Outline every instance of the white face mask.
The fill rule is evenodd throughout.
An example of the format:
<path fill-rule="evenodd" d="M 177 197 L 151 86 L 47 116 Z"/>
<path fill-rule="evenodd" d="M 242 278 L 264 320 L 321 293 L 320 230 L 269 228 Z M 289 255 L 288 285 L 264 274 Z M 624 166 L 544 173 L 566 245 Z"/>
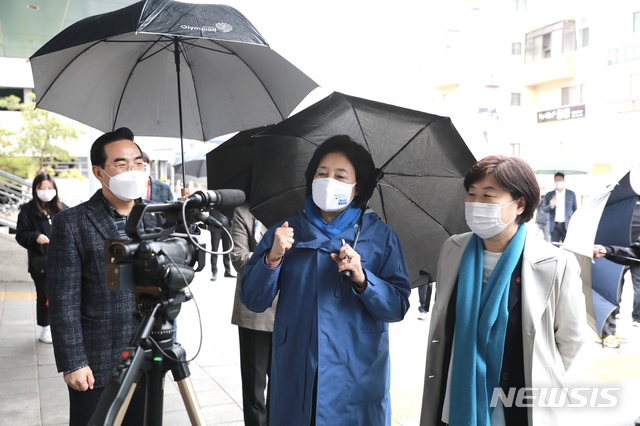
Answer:
<path fill-rule="evenodd" d="M 55 189 L 40 189 L 36 191 L 37 196 L 41 201 L 46 202 L 50 202 L 56 196 L 57 192 Z"/>
<path fill-rule="evenodd" d="M 555 188 L 558 189 L 563 189 L 564 187 L 564 181 L 556 181 L 555 184 Z"/>
<path fill-rule="evenodd" d="M 498 234 L 514 221 L 517 216 L 508 223 L 503 223 L 501 218 L 502 208 L 512 203 L 517 200 L 513 200 L 505 205 L 474 202 L 465 202 L 465 216 L 467 224 L 473 232 L 483 239 L 492 237 Z"/>
<path fill-rule="evenodd" d="M 124 201 L 131 201 L 140 198 L 145 194 L 149 177 L 145 171 L 129 171 L 112 176 L 109 175 L 103 170 L 110 178 L 109 186 L 105 184 L 116 197 Z"/>
<path fill-rule="evenodd" d="M 313 179 L 312 186 L 312 198 L 317 207 L 326 212 L 333 212 L 342 210 L 348 206 L 352 199 L 353 187 L 357 184 L 347 184 L 336 180 L 332 178 Z"/>

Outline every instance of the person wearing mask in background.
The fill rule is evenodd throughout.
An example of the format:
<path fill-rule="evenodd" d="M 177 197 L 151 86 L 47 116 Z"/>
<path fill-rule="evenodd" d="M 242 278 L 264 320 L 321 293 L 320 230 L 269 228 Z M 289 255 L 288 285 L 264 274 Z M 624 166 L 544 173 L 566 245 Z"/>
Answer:
<path fill-rule="evenodd" d="M 139 317 L 135 294 L 128 289 L 112 290 L 106 288 L 105 239 L 130 239 L 125 230 L 126 220 L 136 204 L 141 203 L 147 187 L 148 177 L 141 150 L 133 140 L 134 134 L 126 127 L 99 136 L 92 145 L 90 152 L 93 175 L 102 185 L 88 201 L 58 213 L 54 219 L 47 263 L 47 280 L 54 354 L 58 371 L 62 372 L 69 392 L 71 426 L 87 425 L 97 406 L 106 384 L 122 354 L 122 350 L 128 345 L 138 328 L 135 318 Z M 140 380 L 131 400 L 123 425 L 143 425 L 145 401 L 144 380 Z M 159 226 L 156 214 L 145 214 L 141 224 L 146 229 Z"/>
<path fill-rule="evenodd" d="M 347 136 L 333 136 L 317 147 L 306 169 L 306 199 L 303 213 L 274 225 L 265 234 L 245 268 L 241 288 L 241 302 L 253 312 L 264 312 L 279 294 L 274 326 L 269 415 L 271 426 L 336 425 L 391 425 L 390 382 L 389 323 L 401 321 L 409 308 L 410 282 L 404 255 L 398 237 L 391 227 L 366 206 L 376 186 L 377 173 L 370 152 Z M 343 271 L 350 272 L 350 279 L 341 275 Z"/>
<path fill-rule="evenodd" d="M 535 404 L 530 408 L 521 405 L 503 406 L 499 398 L 495 407 L 491 403 L 496 394 L 517 394 L 520 389 L 562 387 L 562 380 L 584 342 L 582 329 L 586 323 L 586 311 L 578 262 L 573 255 L 539 238 L 528 236 L 525 224 L 531 219 L 540 199 L 540 191 L 534 172 L 526 162 L 518 157 L 488 156 L 472 165 L 464 178 L 466 221 L 472 232 L 451 236 L 442 247 L 438 263 L 436 294 L 429 334 L 420 426 L 451 425 L 501 425 L 536 426 L 560 424 L 552 404 Z"/>
<path fill-rule="evenodd" d="M 152 177 L 151 174 L 151 164 L 150 157 L 143 151 L 143 160 L 146 165 L 147 172 L 149 176 L 146 192 L 144 196 L 145 199 L 161 203 L 175 200 L 170 185 Z"/>
<path fill-rule="evenodd" d="M 277 295 L 271 306 L 262 313 L 255 313 L 246 308 L 240 301 L 240 285 L 242 278 L 242 272 L 267 229 L 249 212 L 249 204 L 243 204 L 235 209 L 232 224 L 232 237 L 234 245 L 230 255 L 233 266 L 238 273 L 231 322 L 238 326 L 243 402 L 243 410 L 245 426 L 269 426 L 269 414 L 268 407 L 270 396 L 270 392 L 268 388 L 268 377 L 270 376 L 273 326 L 277 303 Z"/>
<path fill-rule="evenodd" d="M 53 176 L 43 172 L 35 177 L 32 184 L 32 200 L 22 205 L 17 221 L 15 238 L 20 245 L 28 250 L 28 270 L 34 282 L 36 290 L 36 313 L 37 323 L 41 328 L 39 340 L 44 343 L 52 343 L 46 283 L 46 260 L 50 240 L 52 219 L 61 211 L 67 207 L 59 198 L 56 184 Z"/>
<path fill-rule="evenodd" d="M 552 243 L 561 243 L 564 241 L 571 217 L 577 208 L 577 202 L 575 192 L 565 188 L 565 177 L 563 173 L 559 172 L 554 175 L 555 190 L 549 192 L 545 195 L 542 210 L 548 214 L 548 224 Z"/>

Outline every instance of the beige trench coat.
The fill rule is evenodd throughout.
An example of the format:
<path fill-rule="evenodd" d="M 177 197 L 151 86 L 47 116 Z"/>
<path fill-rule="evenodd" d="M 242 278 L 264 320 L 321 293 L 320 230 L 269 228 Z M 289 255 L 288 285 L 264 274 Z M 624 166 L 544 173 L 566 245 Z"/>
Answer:
<path fill-rule="evenodd" d="M 528 236 L 524 248 L 522 268 L 522 324 L 525 382 L 527 387 L 562 387 L 565 374 L 584 342 L 583 331 L 587 319 L 579 265 L 574 255 L 534 236 Z M 440 254 L 436 286 L 436 297 L 431 320 L 425 375 L 425 383 L 420 426 L 441 425 L 439 415 L 444 396 L 441 391 L 447 379 L 449 361 L 446 357 L 446 348 L 451 345 L 452 336 L 446 334 L 445 329 L 448 308 L 452 293 L 456 285 L 462 255 L 472 233 L 451 236 L 444 244 Z M 529 410 L 529 425 L 558 425 L 555 409 L 536 407 Z"/>

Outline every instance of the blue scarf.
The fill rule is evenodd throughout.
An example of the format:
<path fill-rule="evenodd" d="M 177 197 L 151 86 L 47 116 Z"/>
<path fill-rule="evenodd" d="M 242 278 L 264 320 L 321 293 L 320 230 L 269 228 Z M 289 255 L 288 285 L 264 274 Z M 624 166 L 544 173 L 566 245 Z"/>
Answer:
<path fill-rule="evenodd" d="M 353 201 L 333 220 L 329 223 L 325 223 L 321 215 L 320 210 L 315 204 L 312 199 L 312 197 L 307 197 L 304 208 L 306 217 L 312 224 L 325 234 L 327 237 L 332 238 L 353 227 L 362 213 L 362 209 L 355 207 Z"/>
<path fill-rule="evenodd" d="M 456 306 L 455 335 L 451 377 L 449 425 L 490 425 L 490 419 L 493 408 L 489 407 L 494 388 L 498 387 L 508 319 L 508 302 L 509 290 L 512 274 L 522 254 L 526 237 L 526 227 L 520 224 L 518 230 L 504 251 L 484 288 L 482 283 L 484 262 L 483 243 L 481 238 L 473 234 L 462 256 L 458 282 Z"/>

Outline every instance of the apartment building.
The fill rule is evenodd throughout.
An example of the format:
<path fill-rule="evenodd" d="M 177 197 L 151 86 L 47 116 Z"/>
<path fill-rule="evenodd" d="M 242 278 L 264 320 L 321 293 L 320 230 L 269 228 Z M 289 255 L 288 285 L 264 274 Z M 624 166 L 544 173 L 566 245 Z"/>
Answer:
<path fill-rule="evenodd" d="M 433 42 L 429 48 L 431 66 L 426 76 L 432 89 L 431 103 L 424 108 L 450 117 L 477 157 L 492 153 L 519 155 L 536 167 L 554 158 L 587 168 L 592 176 L 638 167 L 640 163 L 640 31 L 640 0 L 617 0 L 609 3 L 589 0 L 509 0 L 481 1 L 461 0 L 449 2 L 440 26 L 429 29 Z"/>

